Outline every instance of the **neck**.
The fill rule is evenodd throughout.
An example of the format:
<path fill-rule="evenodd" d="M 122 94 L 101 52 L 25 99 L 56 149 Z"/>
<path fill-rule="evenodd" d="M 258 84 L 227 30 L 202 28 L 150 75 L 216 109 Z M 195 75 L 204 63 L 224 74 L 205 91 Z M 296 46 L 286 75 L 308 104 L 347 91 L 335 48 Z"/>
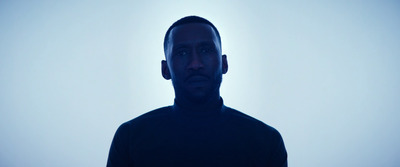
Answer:
<path fill-rule="evenodd" d="M 205 109 L 212 108 L 219 105 L 221 99 L 219 93 L 203 99 L 193 99 L 182 97 L 176 96 L 175 100 L 181 105 L 188 109 L 193 110 L 201 110 Z"/>

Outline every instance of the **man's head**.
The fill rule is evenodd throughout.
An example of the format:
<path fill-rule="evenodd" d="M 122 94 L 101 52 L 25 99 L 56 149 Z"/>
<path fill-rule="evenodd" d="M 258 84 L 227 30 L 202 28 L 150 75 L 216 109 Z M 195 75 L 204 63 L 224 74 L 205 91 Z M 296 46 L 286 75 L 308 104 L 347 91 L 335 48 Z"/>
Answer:
<path fill-rule="evenodd" d="M 166 57 L 167 55 L 166 51 L 168 47 L 169 46 L 167 46 L 169 42 L 169 36 L 172 29 L 178 26 L 186 24 L 195 23 L 201 23 L 206 24 L 212 27 L 216 34 L 218 38 L 219 43 L 221 44 L 221 38 L 219 32 L 215 26 L 209 21 L 203 18 L 196 16 L 189 16 L 182 18 L 175 22 L 170 26 L 165 35 L 164 40 L 164 52 Z"/>
<path fill-rule="evenodd" d="M 192 102 L 199 103 L 205 102 L 210 98 L 217 96 L 219 97 L 219 89 L 222 79 L 222 74 L 226 73 L 228 69 L 226 55 L 222 55 L 221 46 L 221 41 L 217 28 L 210 22 L 203 18 L 195 16 L 188 16 L 177 21 L 169 28 L 165 36 L 164 43 L 164 51 L 166 60 L 162 62 L 162 74 L 165 79 L 171 79 L 175 90 L 175 95 L 177 99 L 182 98 L 189 100 Z"/>

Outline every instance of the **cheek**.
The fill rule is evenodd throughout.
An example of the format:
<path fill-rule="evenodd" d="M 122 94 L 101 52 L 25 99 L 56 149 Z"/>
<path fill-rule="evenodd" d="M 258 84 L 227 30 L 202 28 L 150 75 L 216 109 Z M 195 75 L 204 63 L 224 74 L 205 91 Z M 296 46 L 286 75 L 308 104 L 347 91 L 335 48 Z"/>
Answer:
<path fill-rule="evenodd" d="M 184 73 L 184 66 L 182 62 L 178 61 L 173 61 L 175 62 L 171 63 L 171 67 L 168 69 L 170 69 L 170 73 L 172 77 L 176 78 L 180 76 Z"/>
<path fill-rule="evenodd" d="M 170 59 L 172 60 L 171 67 L 174 69 L 179 69 L 177 70 L 182 69 L 183 69 L 187 63 L 188 60 L 186 59 L 188 58 L 182 57 L 180 58 Z"/>
<path fill-rule="evenodd" d="M 202 60 L 204 64 L 205 63 L 206 65 L 213 66 L 218 66 L 216 65 L 220 64 L 221 60 L 222 59 L 218 58 L 218 55 L 208 55 L 204 56 Z"/>
<path fill-rule="evenodd" d="M 223 68 L 222 67 L 221 59 L 220 59 L 217 57 L 213 57 L 212 59 L 211 57 L 209 61 L 207 61 L 210 66 L 213 66 L 211 67 L 215 70 L 219 70 Z"/>

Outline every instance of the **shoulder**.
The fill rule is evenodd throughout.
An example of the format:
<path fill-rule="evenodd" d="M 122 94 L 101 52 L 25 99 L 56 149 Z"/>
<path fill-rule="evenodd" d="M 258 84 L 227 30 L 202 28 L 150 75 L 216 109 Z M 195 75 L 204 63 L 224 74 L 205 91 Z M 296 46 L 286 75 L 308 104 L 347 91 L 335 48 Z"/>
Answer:
<path fill-rule="evenodd" d="M 265 134 L 268 136 L 272 137 L 272 136 L 280 138 L 281 137 L 279 132 L 273 127 L 255 118 L 235 109 L 228 107 L 225 106 L 225 113 L 227 116 L 227 121 L 231 122 L 231 126 L 233 124 L 237 127 L 241 129 L 244 128 L 250 131 L 251 132 L 257 132 L 257 134 Z"/>
<path fill-rule="evenodd" d="M 148 119 L 156 119 L 160 117 L 163 117 L 170 114 L 172 110 L 172 106 L 167 106 L 159 108 L 158 108 L 143 114 L 127 122 L 130 123 L 135 122 Z"/>
<path fill-rule="evenodd" d="M 232 108 L 228 107 L 225 106 L 225 113 L 229 119 L 247 124 L 256 125 L 262 127 L 268 128 L 272 128 L 272 127 L 257 119 L 242 112 Z"/>
<path fill-rule="evenodd" d="M 150 132 L 146 130 L 159 124 L 157 120 L 161 120 L 167 116 L 170 112 L 170 107 L 168 106 L 153 110 L 135 118 L 124 123 L 120 125 L 115 134 L 111 145 L 108 162 L 109 166 L 127 166 L 132 163 L 129 155 L 131 154 L 130 149 L 135 141 L 139 138 L 134 136 L 134 134 L 139 136 Z"/>
<path fill-rule="evenodd" d="M 149 124 L 154 124 L 163 120 L 164 120 L 170 116 L 172 111 L 172 107 L 170 106 L 166 106 L 148 112 L 143 114 L 124 123 L 120 125 L 119 129 L 130 129 L 134 127 L 141 126 L 145 126 Z"/>
<path fill-rule="evenodd" d="M 263 150 L 275 151 L 279 151 L 283 154 L 286 154 L 285 148 L 282 136 L 281 136 L 280 132 L 273 127 L 259 120 L 232 108 L 226 107 L 225 113 L 227 114 L 226 119 L 229 126 L 233 128 L 235 132 L 239 133 L 242 135 L 246 136 L 247 140 L 252 142 L 255 146 L 265 149 Z"/>
<path fill-rule="evenodd" d="M 233 126 L 236 132 L 240 133 L 242 135 L 246 137 L 243 141 L 249 142 L 248 145 L 249 148 L 255 148 L 252 151 L 260 153 L 260 154 L 253 155 L 261 161 L 263 161 L 267 156 L 268 162 L 271 166 L 286 166 L 283 164 L 287 164 L 287 154 L 283 139 L 279 131 L 273 127 L 259 120 L 232 108 L 226 107 L 226 111 L 227 119 L 229 126 Z M 264 156 L 258 156 L 260 155 L 266 155 Z"/>

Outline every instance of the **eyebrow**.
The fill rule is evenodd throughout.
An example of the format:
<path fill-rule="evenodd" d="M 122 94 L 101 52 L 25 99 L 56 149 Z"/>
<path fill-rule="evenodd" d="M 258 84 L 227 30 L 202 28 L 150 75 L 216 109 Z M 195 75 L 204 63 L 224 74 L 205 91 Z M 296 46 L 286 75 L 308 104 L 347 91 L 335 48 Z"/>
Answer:
<path fill-rule="evenodd" d="M 186 44 L 179 44 L 175 46 L 171 49 L 173 50 L 182 49 L 180 48 L 185 48 L 190 47 Z"/>
<path fill-rule="evenodd" d="M 212 40 L 206 40 L 208 41 L 203 41 L 195 45 L 200 46 L 211 45 L 215 45 L 214 41 Z M 186 42 L 188 43 L 183 43 L 175 45 L 172 49 L 176 49 L 184 47 L 188 47 L 190 46 L 190 42 Z"/>

